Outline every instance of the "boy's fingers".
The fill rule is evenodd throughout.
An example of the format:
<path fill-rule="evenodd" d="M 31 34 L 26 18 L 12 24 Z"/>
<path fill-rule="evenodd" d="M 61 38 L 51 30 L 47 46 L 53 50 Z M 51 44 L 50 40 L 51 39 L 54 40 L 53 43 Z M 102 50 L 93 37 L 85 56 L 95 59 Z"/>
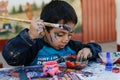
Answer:
<path fill-rule="evenodd" d="M 91 57 L 92 53 L 90 53 L 86 52 L 84 56 L 85 60 L 86 59 L 89 57 Z"/>
<path fill-rule="evenodd" d="M 80 52 L 78 52 L 76 61 L 79 61 L 80 56 Z"/>
<path fill-rule="evenodd" d="M 45 34 L 43 31 L 39 33 L 39 37 L 43 37 Z"/>
<path fill-rule="evenodd" d="M 37 19 L 33 19 L 32 21 L 31 19 L 31 23 L 30 30 L 32 36 L 33 34 L 36 38 L 39 37 L 43 37 L 44 35 L 44 26 L 45 28 L 43 21 L 44 20 Z"/>
<path fill-rule="evenodd" d="M 87 56 L 82 57 L 85 59 L 87 59 Z"/>
<path fill-rule="evenodd" d="M 79 51 L 78 55 L 77 56 L 77 61 L 81 61 L 79 60 L 83 57 L 82 52 L 83 51 Z"/>

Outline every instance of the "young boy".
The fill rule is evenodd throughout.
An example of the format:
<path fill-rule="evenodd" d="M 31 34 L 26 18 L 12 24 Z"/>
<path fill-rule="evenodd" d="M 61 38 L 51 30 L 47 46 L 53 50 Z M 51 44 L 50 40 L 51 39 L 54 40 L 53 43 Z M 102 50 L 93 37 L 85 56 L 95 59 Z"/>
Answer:
<path fill-rule="evenodd" d="M 15 66 L 24 65 L 26 66 L 31 65 L 42 65 L 42 63 L 47 61 L 54 60 L 59 60 L 59 58 L 62 58 L 67 56 L 76 54 L 77 55 L 77 59 L 82 58 L 86 58 L 90 60 L 94 60 L 98 57 L 98 53 L 101 52 L 101 48 L 98 44 L 94 43 L 90 43 L 86 44 L 81 43 L 80 41 L 70 40 L 73 33 L 73 30 L 77 22 L 77 17 L 75 12 L 73 8 L 67 3 L 63 1 L 55 0 L 57 1 L 52 1 L 44 7 L 41 13 L 41 17 L 40 19 L 32 20 L 31 22 L 30 29 L 25 29 L 22 31 L 21 31 L 19 35 L 18 35 L 14 38 L 8 41 L 8 42 L 3 49 L 2 54 L 5 59 L 9 65 Z M 60 28 L 56 28 L 50 27 L 44 25 L 43 21 L 46 22 L 52 23 L 61 24 Z M 36 27 L 40 29 L 37 31 Z"/>

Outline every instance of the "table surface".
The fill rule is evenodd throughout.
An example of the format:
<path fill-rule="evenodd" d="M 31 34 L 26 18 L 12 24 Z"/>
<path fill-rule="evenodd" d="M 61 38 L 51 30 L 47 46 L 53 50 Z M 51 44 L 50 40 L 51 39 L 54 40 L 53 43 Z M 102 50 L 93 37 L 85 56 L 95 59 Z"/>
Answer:
<path fill-rule="evenodd" d="M 84 78 L 84 80 L 120 80 L 120 66 L 113 66 L 113 69 L 115 67 L 119 68 L 119 73 L 115 73 L 111 71 L 106 71 L 105 69 L 105 65 L 104 65 L 100 63 L 91 63 L 91 64 L 87 66 L 87 67 L 82 70 L 87 71 L 94 73 L 93 74 L 93 76 Z"/>
<path fill-rule="evenodd" d="M 85 67 L 82 71 L 86 72 L 90 72 L 94 74 L 91 76 L 86 77 L 84 76 L 81 77 L 82 80 L 120 80 L 120 72 L 118 73 L 114 73 L 111 71 L 105 71 L 105 65 L 104 65 L 100 63 L 97 63 L 93 62 L 89 64 L 87 64 L 89 65 Z M 18 67 L 16 68 L 4 68 L 0 69 L 0 80 L 28 80 L 26 78 L 26 74 L 20 69 L 25 68 L 27 67 Z M 16 77 L 11 76 L 12 73 L 14 73 L 16 72 L 11 70 L 19 70 L 20 75 L 19 76 L 21 79 L 20 79 Z M 120 71 L 120 66 L 115 66 L 113 67 L 118 67 Z M 13 74 L 14 76 L 18 76 L 19 75 L 17 74 Z M 34 67 L 36 68 L 37 71 L 38 69 L 38 67 Z M 38 80 L 36 79 L 31 79 L 34 80 Z M 77 73 L 76 73 L 76 74 L 80 75 Z M 24 78 L 26 79 L 23 79 Z"/>

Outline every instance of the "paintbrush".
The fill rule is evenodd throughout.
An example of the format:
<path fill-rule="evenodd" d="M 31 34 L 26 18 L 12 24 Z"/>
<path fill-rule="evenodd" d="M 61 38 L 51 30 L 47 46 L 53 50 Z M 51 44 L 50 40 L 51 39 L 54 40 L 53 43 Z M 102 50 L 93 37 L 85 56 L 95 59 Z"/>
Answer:
<path fill-rule="evenodd" d="M 27 20 L 23 19 L 15 18 L 8 17 L 0 16 L 0 19 L 12 20 L 13 21 L 21 22 L 29 24 L 31 23 L 31 20 Z M 44 26 L 50 27 L 61 28 L 61 24 L 57 24 L 46 22 L 42 22 L 46 25 Z"/>

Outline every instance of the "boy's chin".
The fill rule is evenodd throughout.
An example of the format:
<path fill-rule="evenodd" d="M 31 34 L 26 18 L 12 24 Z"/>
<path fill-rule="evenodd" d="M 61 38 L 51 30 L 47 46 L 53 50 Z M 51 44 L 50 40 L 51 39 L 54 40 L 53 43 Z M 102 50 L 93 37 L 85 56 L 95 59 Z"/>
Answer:
<path fill-rule="evenodd" d="M 64 48 L 57 47 L 54 49 L 59 50 L 63 49 Z"/>

